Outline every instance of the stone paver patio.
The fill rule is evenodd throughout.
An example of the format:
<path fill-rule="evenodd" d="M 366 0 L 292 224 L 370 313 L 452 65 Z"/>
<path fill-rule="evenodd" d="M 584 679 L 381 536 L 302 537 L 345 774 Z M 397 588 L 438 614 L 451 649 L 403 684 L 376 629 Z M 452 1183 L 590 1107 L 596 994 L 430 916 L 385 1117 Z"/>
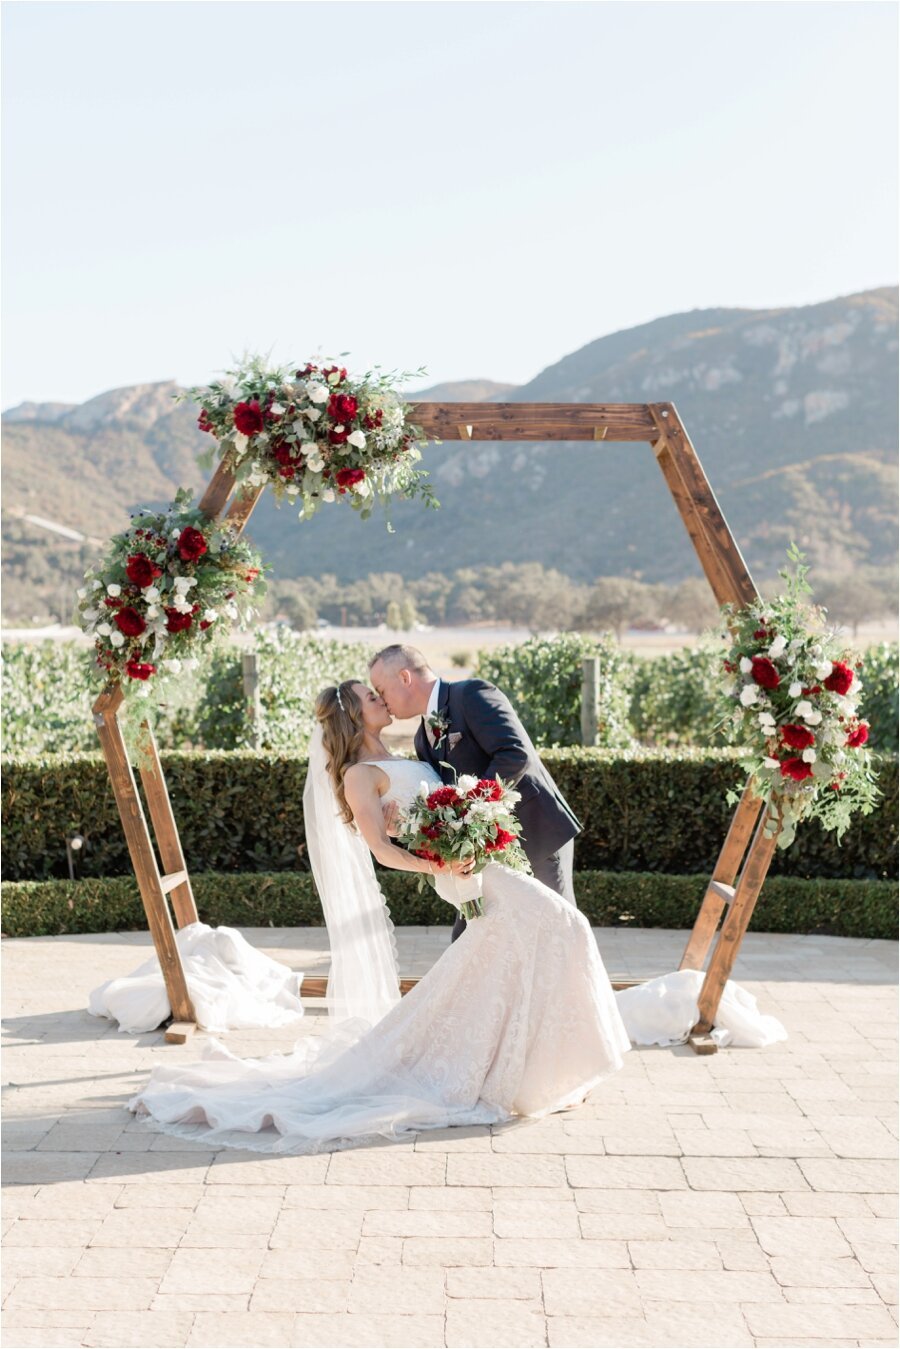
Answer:
<path fill-rule="evenodd" d="M 623 1070 L 577 1111 L 516 1128 L 451 1130 L 407 1142 L 303 1159 L 209 1150 L 153 1132 L 122 1109 L 153 1063 L 198 1055 L 201 1043 L 165 1047 L 161 1033 L 127 1036 L 83 1011 L 92 986 L 139 963 L 150 944 L 146 933 L 7 941 L 5 950 L 5 1066 L 4 1341 L 6 1346 L 626 1346 L 894 1346 L 896 1342 L 896 947 L 891 943 L 810 937 L 749 935 L 735 975 L 790 1031 L 785 1045 L 697 1057 L 688 1049 L 632 1051 Z M 682 933 L 618 929 L 597 932 L 609 973 L 643 976 L 675 968 L 685 940 Z M 249 941 L 308 974 L 328 967 L 323 929 L 246 930 Z M 403 973 L 422 973 L 446 946 L 448 929 L 398 929 Z M 228 1045 L 243 1056 L 289 1047 L 297 1032 L 232 1033 Z"/>

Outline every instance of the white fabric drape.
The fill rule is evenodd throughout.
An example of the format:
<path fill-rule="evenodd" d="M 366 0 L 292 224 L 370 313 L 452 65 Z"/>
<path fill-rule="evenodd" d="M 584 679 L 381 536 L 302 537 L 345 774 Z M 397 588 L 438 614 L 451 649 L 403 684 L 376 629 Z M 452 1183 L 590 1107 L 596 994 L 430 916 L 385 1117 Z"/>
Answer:
<path fill-rule="evenodd" d="M 372 1026 L 400 1001 L 397 952 L 394 930 L 383 894 L 377 880 L 371 855 L 362 836 L 343 822 L 328 771 L 321 727 L 315 728 L 310 747 L 307 779 L 303 797 L 304 819 L 309 857 L 327 928 L 331 955 L 327 992 L 329 1014 L 336 1020 L 359 1019 Z"/>

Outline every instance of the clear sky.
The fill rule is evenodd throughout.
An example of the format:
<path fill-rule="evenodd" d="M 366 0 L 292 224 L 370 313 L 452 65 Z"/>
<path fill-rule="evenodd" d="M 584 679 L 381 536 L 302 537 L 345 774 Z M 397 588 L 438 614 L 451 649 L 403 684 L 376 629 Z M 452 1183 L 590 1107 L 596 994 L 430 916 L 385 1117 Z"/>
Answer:
<path fill-rule="evenodd" d="M 428 366 L 428 382 L 478 376 L 519 383 L 595 337 L 680 310 L 719 305 L 754 307 L 803 304 L 897 281 L 896 84 L 897 10 L 893 3 L 748 3 L 518 3 L 291 3 L 49 3 L 15 0 L 4 5 L 5 129 L 5 407 L 25 399 L 79 401 L 118 385 L 164 379 L 202 383 L 247 348 L 298 361 L 316 350 L 352 352 L 352 368 Z"/>

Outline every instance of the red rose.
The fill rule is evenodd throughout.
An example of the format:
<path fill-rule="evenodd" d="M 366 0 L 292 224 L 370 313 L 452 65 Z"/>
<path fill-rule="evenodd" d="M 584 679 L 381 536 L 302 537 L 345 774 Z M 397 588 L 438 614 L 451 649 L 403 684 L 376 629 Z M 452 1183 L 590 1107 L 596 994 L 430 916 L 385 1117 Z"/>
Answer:
<path fill-rule="evenodd" d="M 264 424 L 264 418 L 258 399 L 247 402 L 238 403 L 234 409 L 234 425 L 239 432 L 247 436 L 252 436 L 262 431 Z"/>
<path fill-rule="evenodd" d="M 134 637 L 138 636 L 146 630 L 146 623 L 143 617 L 131 606 L 126 606 L 115 613 L 114 620 L 119 629 L 125 636 Z"/>
<path fill-rule="evenodd" d="M 156 668 L 153 664 L 147 663 L 143 663 L 133 658 L 126 664 L 126 672 L 131 678 L 145 681 L 156 672 Z"/>
<path fill-rule="evenodd" d="M 497 827 L 495 834 L 494 839 L 485 844 L 485 850 L 490 852 L 501 851 L 515 841 L 517 835 Z"/>
<path fill-rule="evenodd" d="M 184 561 L 196 561 L 207 552 L 207 542 L 202 532 L 188 525 L 182 532 L 177 543 L 177 549 L 180 556 Z"/>
<path fill-rule="evenodd" d="M 781 727 L 781 735 L 785 744 L 792 748 L 802 750 L 815 744 L 815 735 L 805 727 L 796 724 L 792 724 Z"/>
<path fill-rule="evenodd" d="M 199 624 L 200 630 L 204 631 L 211 626 L 211 621 L 201 620 Z"/>
<path fill-rule="evenodd" d="M 198 426 L 201 431 L 215 434 L 215 426 L 210 422 L 207 410 L 203 408 L 198 418 Z"/>
<path fill-rule="evenodd" d="M 422 834 L 427 838 L 431 840 L 435 840 L 441 837 L 443 831 L 440 825 L 427 825 L 422 828 Z"/>
<path fill-rule="evenodd" d="M 754 639 L 765 639 L 768 637 L 768 633 L 765 628 L 761 628 L 754 631 L 753 635 Z"/>
<path fill-rule="evenodd" d="M 865 722 L 860 722 L 856 728 L 847 738 L 845 743 L 848 747 L 855 748 L 861 747 L 867 743 L 870 729 L 869 724 Z"/>
<path fill-rule="evenodd" d="M 845 695 L 851 687 L 854 677 L 854 672 L 850 666 L 842 662 L 835 662 L 829 675 L 824 681 L 824 687 L 840 695 Z"/>
<path fill-rule="evenodd" d="M 327 408 L 328 415 L 335 423 L 345 423 L 351 421 L 356 417 L 358 409 L 358 403 L 356 398 L 348 394 L 335 393 L 331 395 Z"/>
<path fill-rule="evenodd" d="M 339 371 L 337 366 L 331 366 L 333 367 L 323 368 L 322 373 L 323 378 L 327 378 L 334 374 L 338 374 L 339 377 L 337 382 L 340 382 L 347 378 L 347 369 L 342 367 Z"/>
<path fill-rule="evenodd" d="M 444 786 L 432 792 L 428 797 L 426 803 L 428 809 L 432 810 L 449 805 L 455 805 L 459 803 L 461 799 L 455 787 L 449 786 Z"/>
<path fill-rule="evenodd" d="M 343 468 L 337 472 L 335 480 L 339 488 L 344 490 L 353 486 L 357 483 L 365 479 L 366 473 L 364 469 Z"/>
<path fill-rule="evenodd" d="M 247 583 L 251 583 L 256 580 L 260 573 L 259 569 L 255 568 L 250 568 L 245 575 L 244 578 Z"/>
<path fill-rule="evenodd" d="M 473 799 L 481 799 L 493 801 L 497 801 L 501 799 L 502 793 L 502 788 L 499 782 L 495 779 L 482 779 L 468 792 L 468 796 Z"/>
<path fill-rule="evenodd" d="M 782 761 L 780 769 L 782 777 L 789 777 L 798 782 L 813 776 L 813 771 L 811 766 L 800 758 L 794 757 Z"/>
<path fill-rule="evenodd" d="M 173 608 L 166 608 L 165 611 L 167 621 L 166 624 L 167 631 L 171 633 L 175 633 L 187 630 L 191 627 L 193 618 L 192 613 L 182 613 L 178 610 Z"/>
<path fill-rule="evenodd" d="M 417 849 L 416 855 L 431 863 L 443 866 L 443 861 L 440 855 L 427 849 Z"/>
<path fill-rule="evenodd" d="M 333 428 L 329 431 L 329 443 L 340 446 L 346 443 L 349 433 L 345 428 L 339 429 Z"/>
<path fill-rule="evenodd" d="M 156 579 L 162 575 L 162 570 L 143 553 L 139 553 L 129 557 L 126 564 L 126 574 L 131 582 L 141 588 L 149 587 Z"/>
<path fill-rule="evenodd" d="M 773 689 L 779 686 L 780 678 L 774 664 L 769 658 L 757 656 L 752 659 L 752 677 L 757 684 L 766 689 Z"/>

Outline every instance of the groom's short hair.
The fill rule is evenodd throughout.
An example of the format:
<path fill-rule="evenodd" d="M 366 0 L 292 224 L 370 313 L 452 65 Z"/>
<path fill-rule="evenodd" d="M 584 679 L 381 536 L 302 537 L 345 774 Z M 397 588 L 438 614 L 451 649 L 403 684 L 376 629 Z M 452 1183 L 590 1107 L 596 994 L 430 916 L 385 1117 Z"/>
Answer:
<path fill-rule="evenodd" d="M 419 673 L 430 672 L 431 668 L 425 656 L 419 649 L 409 645 L 401 644 L 391 644 L 379 651 L 369 662 L 369 668 L 380 662 L 393 671 L 404 668 Z"/>

